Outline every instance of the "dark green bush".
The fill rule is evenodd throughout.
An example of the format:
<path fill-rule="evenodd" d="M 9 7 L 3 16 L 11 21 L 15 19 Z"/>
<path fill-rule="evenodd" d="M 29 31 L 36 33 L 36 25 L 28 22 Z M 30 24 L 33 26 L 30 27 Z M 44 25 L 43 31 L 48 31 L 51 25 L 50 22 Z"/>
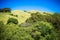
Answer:
<path fill-rule="evenodd" d="M 7 22 L 7 24 L 11 23 L 18 24 L 18 20 L 14 18 L 9 18 Z"/>

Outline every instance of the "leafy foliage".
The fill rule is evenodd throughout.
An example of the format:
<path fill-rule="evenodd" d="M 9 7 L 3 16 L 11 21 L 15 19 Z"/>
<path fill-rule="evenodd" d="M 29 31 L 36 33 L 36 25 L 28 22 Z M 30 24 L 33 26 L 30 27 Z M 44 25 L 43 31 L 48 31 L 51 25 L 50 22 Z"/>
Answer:
<path fill-rule="evenodd" d="M 44 15 L 39 13 L 32 13 L 30 18 L 26 20 L 26 22 L 34 24 L 35 22 L 44 21 L 50 23 L 54 26 L 55 29 L 58 29 L 56 30 L 58 34 L 58 38 L 60 39 L 60 35 L 59 37 L 60 31 L 60 14 L 56 13 L 52 14 L 48 14 L 50 13 L 46 14 L 45 12 L 43 13 L 47 15 Z M 45 32 L 46 30 L 44 30 L 45 28 L 46 28 L 46 29 L 49 29 L 43 26 L 41 29 L 43 28 L 44 32 L 43 30 L 43 32 L 46 34 Z M 46 39 L 44 37 L 44 39 L 44 40 Z M 41 24 L 40 26 L 42 26 Z M 36 25 L 36 24 L 35 23 L 35 25 Z M 50 33 L 50 30 L 49 31 Z M 43 40 L 43 39 L 42 39 L 42 40 Z"/>
<path fill-rule="evenodd" d="M 46 21 L 45 16 L 47 15 L 43 15 L 38 12 L 36 13 L 32 13 L 30 18 L 26 20 L 26 22 L 33 23 L 39 21 Z"/>
<path fill-rule="evenodd" d="M 11 9 L 9 8 L 2 8 L 4 9 L 0 9 L 0 12 L 11 12 Z"/>
<path fill-rule="evenodd" d="M 37 31 L 39 35 L 35 37 L 35 34 L 32 35 L 35 37 L 35 38 L 34 38 L 35 40 L 40 40 L 41 37 L 44 37 L 47 40 L 47 35 L 49 35 L 48 37 L 50 37 L 50 38 L 48 38 L 48 40 L 54 39 L 53 40 L 57 40 L 57 37 L 56 37 L 57 36 L 54 27 L 51 24 L 47 22 L 43 22 L 42 20 L 41 22 L 37 22 L 33 26 L 36 28 L 37 28 Z M 40 34 L 39 34 L 40 31 Z M 55 36 L 53 37 L 53 36 Z M 35 31 L 36 32 L 36 31 Z M 36 39 L 35 38 L 36 38 Z"/>
<path fill-rule="evenodd" d="M 29 33 L 28 32 L 30 31 L 26 30 L 29 28 L 20 27 L 14 24 L 11 23 L 3 27 L 3 31 L 5 32 L 1 32 L 0 35 L 0 39 L 3 40 L 33 40 L 33 39 Z"/>
<path fill-rule="evenodd" d="M 48 22 L 53 24 L 51 25 L 55 25 L 53 26 L 60 29 L 60 14 L 56 13 L 52 14 L 47 13 L 47 14 L 45 12 L 43 13 L 47 15 L 39 14 L 41 13 L 32 13 L 30 18 L 26 20 L 26 22 L 31 23 L 33 23 L 39 21 L 43 21 Z"/>

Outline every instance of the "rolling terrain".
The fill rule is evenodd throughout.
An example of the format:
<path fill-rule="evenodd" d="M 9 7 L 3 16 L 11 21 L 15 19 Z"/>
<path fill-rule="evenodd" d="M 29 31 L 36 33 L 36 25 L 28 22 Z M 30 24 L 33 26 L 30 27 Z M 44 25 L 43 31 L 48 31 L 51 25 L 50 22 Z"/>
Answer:
<path fill-rule="evenodd" d="M 34 10 L 27 11 L 25 12 L 21 10 L 15 10 L 10 13 L 0 13 L 0 21 L 2 21 L 6 24 L 8 19 L 11 18 L 16 18 L 18 20 L 19 24 L 23 23 L 24 22 L 30 17 L 31 17 L 31 13 L 35 13 L 38 12 L 43 15 L 47 15 L 45 14 L 44 13 L 40 11 Z M 47 14 L 52 14 L 49 12 L 47 12 Z M 19 17 L 14 16 L 17 15 Z M 10 15 L 11 14 L 13 15 Z"/>

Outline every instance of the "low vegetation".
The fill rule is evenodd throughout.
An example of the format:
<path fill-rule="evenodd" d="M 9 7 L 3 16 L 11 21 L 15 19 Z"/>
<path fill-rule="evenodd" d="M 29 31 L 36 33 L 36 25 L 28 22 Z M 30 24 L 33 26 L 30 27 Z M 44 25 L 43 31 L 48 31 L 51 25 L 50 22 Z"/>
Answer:
<path fill-rule="evenodd" d="M 0 10 L 0 40 L 60 40 L 60 36 L 59 35 L 60 35 L 60 14 L 59 13 L 52 13 L 51 14 L 46 12 L 43 12 L 41 13 L 41 12 L 35 12 L 35 13 L 31 13 L 26 11 L 14 11 L 10 13 L 7 13 Z M 10 11 L 7 11 L 10 12 Z M 42 14 L 43 13 L 43 14 Z"/>

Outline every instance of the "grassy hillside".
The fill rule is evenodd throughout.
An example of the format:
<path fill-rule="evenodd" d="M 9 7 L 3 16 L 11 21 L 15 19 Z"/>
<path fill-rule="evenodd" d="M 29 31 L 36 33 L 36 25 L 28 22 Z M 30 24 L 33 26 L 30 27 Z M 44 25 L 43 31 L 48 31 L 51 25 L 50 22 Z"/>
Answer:
<path fill-rule="evenodd" d="M 28 19 L 31 15 L 28 13 L 23 11 L 15 10 L 16 11 L 12 11 L 13 16 L 14 15 L 18 15 L 17 20 L 18 18 L 19 24 L 26 21 L 26 19 Z"/>
<path fill-rule="evenodd" d="M 14 10 L 16 11 L 12 11 L 11 13 L 0 13 L 0 21 L 3 21 L 6 25 L 6 23 L 9 17 L 10 18 L 16 18 L 18 20 L 19 24 L 23 22 L 26 22 L 24 21 L 30 17 L 30 14 L 26 12 L 17 10 Z M 15 15 L 19 16 L 17 17 L 13 16 Z M 14 14 L 12 15 L 9 14 Z"/>
<path fill-rule="evenodd" d="M 3 40 L 60 40 L 60 35 L 59 37 L 60 33 L 60 14 L 56 13 L 58 14 L 54 14 L 49 12 L 43 12 L 34 10 L 28 11 L 14 10 L 14 11 L 7 13 L 9 12 L 0 12 L 0 39 Z"/>
<path fill-rule="evenodd" d="M 31 17 L 31 13 L 41 12 L 40 13 L 40 14 L 45 15 L 47 15 L 42 12 L 34 10 L 29 11 L 25 12 L 21 10 L 15 10 L 10 13 L 0 13 L 0 22 L 1 20 L 5 23 L 5 25 L 9 17 L 10 18 L 16 18 L 18 20 L 19 24 L 23 23 L 24 22 L 30 17 Z M 16 14 L 18 17 L 15 17 Z M 51 14 L 50 12 L 49 14 Z M 13 15 L 10 15 L 11 14 Z"/>

